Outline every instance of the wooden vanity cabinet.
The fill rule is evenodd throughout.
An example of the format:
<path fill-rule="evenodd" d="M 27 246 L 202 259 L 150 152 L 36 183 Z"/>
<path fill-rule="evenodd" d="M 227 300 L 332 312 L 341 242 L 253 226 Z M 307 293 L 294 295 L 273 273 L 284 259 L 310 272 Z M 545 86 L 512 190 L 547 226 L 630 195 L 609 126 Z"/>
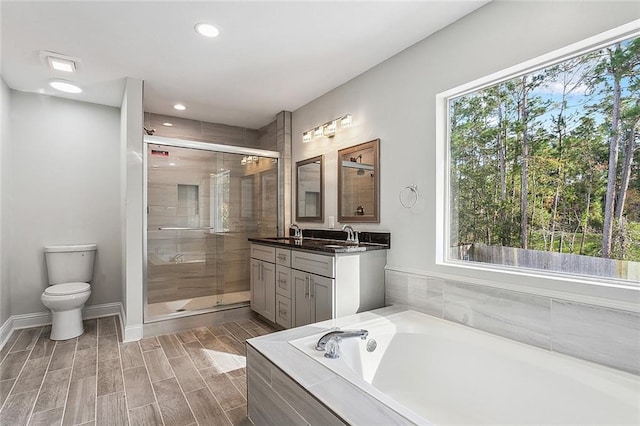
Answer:
<path fill-rule="evenodd" d="M 352 253 L 341 253 L 333 254 L 284 249 L 260 244 L 252 244 L 251 305 L 252 310 L 285 328 L 295 327 L 377 308 L 384 306 L 384 268 L 386 264 L 386 250 L 380 250 Z M 254 279 L 254 262 L 262 262 L 269 263 L 270 258 L 273 265 L 273 290 L 262 280 Z M 270 311 L 264 305 L 269 305 L 273 299 L 273 311 L 272 318 L 264 314 Z M 268 266 L 262 265 L 262 272 L 270 270 Z M 272 291 L 272 295 L 266 293 Z"/>

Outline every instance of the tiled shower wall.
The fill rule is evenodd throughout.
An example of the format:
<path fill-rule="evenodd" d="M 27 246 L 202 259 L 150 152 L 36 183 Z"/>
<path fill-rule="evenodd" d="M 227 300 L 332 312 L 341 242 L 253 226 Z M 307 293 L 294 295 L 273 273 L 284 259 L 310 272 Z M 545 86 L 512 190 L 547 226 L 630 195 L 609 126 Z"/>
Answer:
<path fill-rule="evenodd" d="M 389 270 L 385 273 L 386 289 L 386 305 L 402 305 L 443 319 L 452 321 L 521 342 L 619 369 L 640 375 L 640 313 L 612 309 L 519 292 Z"/>
<path fill-rule="evenodd" d="M 217 144 L 239 146 L 269 150 L 277 150 L 276 136 L 275 131 L 276 121 L 269 124 L 258 130 L 235 126 L 200 121 L 146 112 L 143 117 L 146 129 L 155 129 L 154 136 L 159 136 L 199 141 Z M 170 127 L 162 125 L 166 122 L 170 122 L 174 125 Z"/>
<path fill-rule="evenodd" d="M 163 158 L 150 157 L 149 164 L 159 160 L 158 167 L 149 172 L 148 209 L 148 304 L 248 290 L 249 280 L 248 267 L 249 251 L 246 239 L 249 233 L 259 233 L 271 236 L 277 233 L 277 175 L 277 168 L 270 162 L 240 165 L 241 156 L 221 155 L 201 151 L 193 154 L 182 151 L 177 154 L 181 157 L 181 169 L 167 168 Z M 273 150 L 277 149 L 277 131 L 276 120 L 258 130 L 162 115 L 146 112 L 145 127 L 156 130 L 154 135 L 219 144 Z M 157 231 L 158 226 L 191 227 L 207 226 L 210 222 L 210 171 L 223 165 L 235 177 L 230 183 L 229 214 L 231 226 L 230 232 L 223 235 L 215 234 L 202 236 L 202 231 Z M 245 179 L 252 182 L 251 211 L 242 213 L 241 185 Z M 162 126 L 163 122 L 171 122 L 173 127 Z M 188 190 L 199 188 L 193 195 Z M 174 148 L 167 147 L 172 156 Z"/>

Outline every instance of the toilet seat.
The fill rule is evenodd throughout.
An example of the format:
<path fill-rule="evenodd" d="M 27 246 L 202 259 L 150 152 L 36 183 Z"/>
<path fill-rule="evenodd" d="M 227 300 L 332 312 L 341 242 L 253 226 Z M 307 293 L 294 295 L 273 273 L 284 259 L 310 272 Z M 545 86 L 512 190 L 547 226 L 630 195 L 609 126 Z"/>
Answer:
<path fill-rule="evenodd" d="M 52 285 L 46 288 L 44 292 L 45 295 L 54 296 L 63 296 L 72 295 L 85 292 L 90 291 L 90 284 L 86 283 L 78 282 L 71 282 L 67 283 Z"/>

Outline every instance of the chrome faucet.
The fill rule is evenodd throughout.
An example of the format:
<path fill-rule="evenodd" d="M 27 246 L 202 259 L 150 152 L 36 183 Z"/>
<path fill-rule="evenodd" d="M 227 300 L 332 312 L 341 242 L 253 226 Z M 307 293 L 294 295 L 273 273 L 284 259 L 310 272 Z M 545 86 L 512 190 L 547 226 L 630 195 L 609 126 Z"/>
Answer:
<path fill-rule="evenodd" d="M 289 228 L 294 230 L 294 238 L 298 239 L 302 239 L 302 231 L 297 224 L 293 223 L 292 223 Z"/>
<path fill-rule="evenodd" d="M 324 355 L 329 358 L 335 358 L 339 357 L 339 344 L 342 339 L 348 338 L 359 337 L 364 341 L 368 336 L 368 331 L 363 329 L 359 330 L 333 330 L 323 335 L 318 341 L 316 345 L 316 350 L 321 351 L 326 351 L 328 352 Z"/>
<path fill-rule="evenodd" d="M 358 231 L 354 231 L 352 227 L 349 225 L 345 225 L 342 227 L 342 231 L 347 232 L 347 242 L 354 242 L 359 245 Z"/>

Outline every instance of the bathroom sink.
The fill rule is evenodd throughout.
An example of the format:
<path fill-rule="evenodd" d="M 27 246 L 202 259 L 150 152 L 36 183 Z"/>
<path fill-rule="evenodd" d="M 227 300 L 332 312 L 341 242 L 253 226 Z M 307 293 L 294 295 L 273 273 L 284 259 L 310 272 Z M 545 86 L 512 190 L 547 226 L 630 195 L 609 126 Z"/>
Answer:
<path fill-rule="evenodd" d="M 323 246 L 326 248 L 332 248 L 336 249 L 338 248 L 342 248 L 347 247 L 344 245 L 328 244 Z"/>

